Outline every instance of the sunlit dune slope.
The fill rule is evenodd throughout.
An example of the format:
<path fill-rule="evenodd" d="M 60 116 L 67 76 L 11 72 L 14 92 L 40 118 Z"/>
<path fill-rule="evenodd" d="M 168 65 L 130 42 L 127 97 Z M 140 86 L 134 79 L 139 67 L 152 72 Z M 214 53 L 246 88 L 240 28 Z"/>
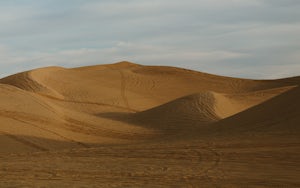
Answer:
<path fill-rule="evenodd" d="M 133 143 L 150 140 L 161 139 L 166 135 L 176 134 L 183 131 L 187 136 L 197 134 L 201 135 L 201 127 L 214 126 L 219 123 L 221 127 L 238 127 L 236 129 L 246 129 L 250 126 L 243 122 L 264 123 L 273 120 L 272 116 L 284 117 L 293 113 L 272 105 L 278 103 L 282 106 L 290 107 L 296 100 L 298 89 L 290 89 L 299 83 L 299 78 L 293 78 L 278 80 L 253 80 L 223 77 L 174 67 L 154 66 L 144 66 L 128 62 L 121 62 L 115 64 L 84 67 L 69 69 L 58 67 L 49 67 L 16 74 L 0 80 L 0 135 L 1 145 L 0 152 L 33 151 L 40 151 L 79 147 L 91 147 L 101 144 L 116 144 Z M 280 120 L 273 123 L 280 125 Z M 8 145 L 13 147 L 3 147 Z"/>

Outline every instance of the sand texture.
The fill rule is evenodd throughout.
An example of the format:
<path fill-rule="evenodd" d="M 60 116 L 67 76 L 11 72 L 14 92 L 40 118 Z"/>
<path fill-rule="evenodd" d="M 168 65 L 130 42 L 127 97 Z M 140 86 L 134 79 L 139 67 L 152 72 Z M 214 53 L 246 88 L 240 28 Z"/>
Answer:
<path fill-rule="evenodd" d="M 300 187 L 300 77 L 271 80 L 253 80 L 225 77 L 178 68 L 161 66 L 144 66 L 128 62 L 75 68 L 48 67 L 20 73 L 0 79 L 0 187 Z"/>

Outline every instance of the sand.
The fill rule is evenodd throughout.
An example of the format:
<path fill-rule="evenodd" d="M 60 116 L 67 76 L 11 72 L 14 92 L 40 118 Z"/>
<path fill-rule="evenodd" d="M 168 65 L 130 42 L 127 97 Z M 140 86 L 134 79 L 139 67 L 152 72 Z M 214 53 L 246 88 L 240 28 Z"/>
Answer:
<path fill-rule="evenodd" d="M 254 80 L 225 77 L 178 68 L 161 66 L 144 66 L 128 62 L 118 62 L 120 63 L 76 68 L 46 67 L 16 74 L 0 79 L 0 187 L 181 187 L 300 187 L 300 182 L 300 87 L 300 77 L 271 80 Z"/>

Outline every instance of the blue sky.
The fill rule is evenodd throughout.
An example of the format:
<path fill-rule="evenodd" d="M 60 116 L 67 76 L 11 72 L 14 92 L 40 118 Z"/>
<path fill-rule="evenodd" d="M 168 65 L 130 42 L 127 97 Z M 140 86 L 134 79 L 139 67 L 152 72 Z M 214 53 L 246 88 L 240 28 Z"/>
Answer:
<path fill-rule="evenodd" d="M 201 71 L 230 76 L 260 79 L 276 78 L 300 75 L 300 0 L 154 0 L 150 1 L 138 0 L 59 0 L 11 0 L 9 1 L 0 1 L 0 73 L 1 77 L 17 72 L 34 68 L 54 65 L 67 67 L 82 66 L 109 63 L 125 60 L 141 64 L 177 66 Z"/>

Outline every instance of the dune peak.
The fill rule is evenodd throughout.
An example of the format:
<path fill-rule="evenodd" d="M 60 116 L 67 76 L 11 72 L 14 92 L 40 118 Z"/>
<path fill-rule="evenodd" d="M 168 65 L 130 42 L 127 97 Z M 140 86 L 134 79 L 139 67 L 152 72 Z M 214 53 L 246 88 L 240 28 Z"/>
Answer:
<path fill-rule="evenodd" d="M 121 61 L 119 62 L 114 63 L 109 65 L 112 66 L 120 68 L 132 67 L 137 66 L 142 66 L 140 65 L 132 62 L 126 61 Z"/>

